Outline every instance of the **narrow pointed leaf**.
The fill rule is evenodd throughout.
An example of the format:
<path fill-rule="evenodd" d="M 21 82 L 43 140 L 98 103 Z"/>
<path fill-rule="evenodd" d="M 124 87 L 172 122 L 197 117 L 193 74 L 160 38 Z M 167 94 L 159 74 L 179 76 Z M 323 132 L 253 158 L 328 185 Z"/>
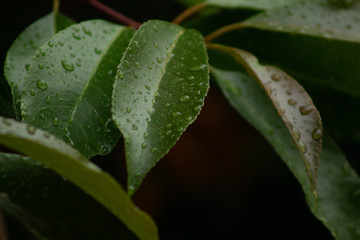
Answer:
<path fill-rule="evenodd" d="M 123 223 L 94 199 L 75 186 L 69 181 L 63 178 L 41 164 L 28 157 L 12 154 L 0 153 L 0 207 L 16 218 L 35 236 L 40 239 L 65 240 L 86 239 L 90 240 L 105 239 L 116 239 L 120 238 L 129 239 L 137 239 L 133 233 L 127 229 Z"/>
<path fill-rule="evenodd" d="M 354 240 L 359 239 L 360 227 L 360 203 L 359 198 L 360 194 L 360 180 L 356 173 L 350 166 L 342 152 L 326 133 L 323 140 L 324 141 L 317 181 L 317 203 L 315 202 L 309 180 L 305 171 L 303 161 L 293 140 L 287 129 L 268 97 L 258 84 L 245 72 L 242 66 L 233 63 L 232 67 L 225 70 L 213 67 L 211 69 L 212 74 L 226 97 L 233 107 L 266 138 L 289 168 L 300 183 L 305 194 L 307 202 L 311 211 L 329 230 L 336 239 L 341 240 Z M 232 60 L 226 57 L 222 57 L 220 61 L 230 67 Z M 210 60 L 212 59 L 213 49 L 210 52 Z M 286 197 L 286 190 L 284 190 L 284 197 Z"/>
<path fill-rule="evenodd" d="M 322 124 L 320 115 L 309 96 L 299 83 L 281 70 L 272 66 L 264 66 L 259 63 L 256 57 L 245 51 L 220 45 L 212 44 L 209 47 L 221 50 L 229 54 L 240 64 L 244 66 L 250 76 L 254 78 L 266 92 L 281 117 L 292 137 L 304 161 L 309 179 L 313 188 L 314 192 L 316 188 L 316 180 L 322 144 Z"/>
<path fill-rule="evenodd" d="M 289 6 L 271 10 L 259 14 L 251 18 L 244 22 L 244 26 L 253 27 L 262 30 L 268 30 L 264 32 L 252 32 L 244 38 L 244 43 L 235 46 L 241 46 L 254 53 L 262 59 L 276 63 L 288 69 L 293 73 L 309 81 L 315 81 L 358 97 L 360 96 L 360 84 L 358 63 L 360 60 L 360 55 L 353 52 L 359 52 L 360 46 L 360 27 L 359 23 L 360 1 L 355 1 L 348 7 L 341 7 L 327 0 L 309 0 Z M 267 39 L 264 44 L 263 38 Z M 256 47 L 261 45 L 261 49 Z M 247 43 L 251 43 L 250 47 Z"/>
<path fill-rule="evenodd" d="M 91 157 L 97 154 L 108 154 L 116 143 L 120 134 L 111 119 L 111 93 L 117 67 L 134 30 L 100 20 L 93 20 L 78 24 L 58 33 L 39 49 L 32 60 L 25 82 L 21 108 L 23 121 L 49 132 L 71 144 L 87 157 Z"/>
<path fill-rule="evenodd" d="M 297 2 L 301 1 L 299 0 L 207 0 L 206 2 L 211 5 L 220 6 L 218 7 L 235 8 L 244 8 L 262 10 L 275 8 Z"/>
<path fill-rule="evenodd" d="M 11 88 L 14 104 L 16 104 L 17 110 L 18 112 L 20 109 L 20 100 L 26 73 L 31 59 L 35 53 L 37 49 L 53 36 L 57 32 L 69 26 L 74 23 L 72 20 L 60 14 L 51 13 L 41 18 L 26 28 L 16 39 L 11 46 L 7 54 L 5 62 L 4 71 L 5 76 Z"/>
<path fill-rule="evenodd" d="M 89 161 L 76 150 L 61 140 L 40 129 L 36 129 L 35 127 L 6 118 L 0 117 L 0 143 L 19 152 L 27 155 L 46 166 L 73 183 L 100 203 L 118 218 L 132 231 L 141 239 L 157 239 L 157 231 L 154 223 L 149 216 L 137 208 L 131 201 L 126 193 L 116 181 L 116 180 Z"/>
<path fill-rule="evenodd" d="M 156 163 L 159 159 L 163 157 L 176 142 L 187 126 L 195 120 L 202 106 L 209 87 L 207 55 L 205 45 L 202 37 L 196 30 L 188 30 L 176 25 L 161 21 L 149 21 L 141 26 L 134 36 L 120 64 L 114 86 L 112 111 L 114 120 L 124 136 L 125 141 L 128 175 L 128 186 L 130 195 L 138 188 L 146 174 Z"/>

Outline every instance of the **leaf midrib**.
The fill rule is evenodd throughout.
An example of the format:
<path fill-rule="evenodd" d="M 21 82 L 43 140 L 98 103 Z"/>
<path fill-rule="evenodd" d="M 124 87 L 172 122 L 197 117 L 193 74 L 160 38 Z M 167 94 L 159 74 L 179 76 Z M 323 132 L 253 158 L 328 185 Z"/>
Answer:
<path fill-rule="evenodd" d="M 77 111 L 78 107 L 80 103 L 83 98 L 83 96 L 86 92 L 86 91 L 89 86 L 89 84 L 93 79 L 95 75 L 95 74 L 100 66 L 100 63 L 107 54 L 109 50 L 113 44 L 118 38 L 126 28 L 122 27 L 119 30 L 118 35 L 117 33 L 107 46 L 106 48 L 101 54 L 98 61 L 97 61 L 95 66 L 96 66 L 91 73 L 89 79 L 84 86 L 82 92 L 78 98 L 74 106 L 73 105 L 73 110 L 71 115 L 69 119 L 65 125 L 65 130 L 68 130 L 68 127 L 73 120 L 74 118 L 74 116 Z M 70 139 L 70 138 L 68 135 L 67 137 Z"/>

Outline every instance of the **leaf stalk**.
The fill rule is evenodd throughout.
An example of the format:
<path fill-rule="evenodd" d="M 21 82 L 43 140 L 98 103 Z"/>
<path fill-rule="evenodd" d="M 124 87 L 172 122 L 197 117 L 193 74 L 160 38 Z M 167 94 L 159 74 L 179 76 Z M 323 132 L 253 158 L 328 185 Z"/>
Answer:
<path fill-rule="evenodd" d="M 204 8 L 209 5 L 206 3 L 199 3 L 201 4 L 194 5 L 194 6 L 189 8 L 176 17 L 173 21 L 174 24 L 179 24 L 183 22 L 190 17 Z"/>

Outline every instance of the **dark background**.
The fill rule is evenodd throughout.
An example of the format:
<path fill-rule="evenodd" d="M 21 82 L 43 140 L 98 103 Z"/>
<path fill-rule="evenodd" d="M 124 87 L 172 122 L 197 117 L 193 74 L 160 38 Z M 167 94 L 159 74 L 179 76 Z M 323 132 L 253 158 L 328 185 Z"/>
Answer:
<path fill-rule="evenodd" d="M 239 116 L 229 105 L 214 84 L 212 84 L 205 106 L 196 122 L 188 128 L 174 148 L 169 153 L 148 175 L 140 189 L 134 196 L 134 200 L 139 207 L 152 215 L 158 225 L 161 239 L 294 239 L 333 239 L 323 225 L 313 217 L 307 207 L 303 193 L 299 185 L 285 165 L 260 134 Z M 51 11 L 51 1 L 6 1 L 2 0 L 0 4 L 0 59 L 1 69 L 8 48 L 19 33 L 32 22 Z M 138 1 L 103 1 L 117 10 L 140 22 L 150 19 L 171 20 L 184 9 L 171 1 Z M 108 18 L 82 1 L 63 0 L 61 11 L 77 21 L 95 18 Z M 14 219 L 7 217 L 10 235 L 10 240 L 22 240 L 33 239 Z M 105 169 L 112 169 L 112 173 L 124 183 L 124 163 L 117 163 L 106 158 L 94 160 Z M 124 159 L 121 140 L 119 145 L 112 155 L 119 159 Z M 355 161 L 354 149 L 344 145 L 343 147 L 350 160 Z"/>

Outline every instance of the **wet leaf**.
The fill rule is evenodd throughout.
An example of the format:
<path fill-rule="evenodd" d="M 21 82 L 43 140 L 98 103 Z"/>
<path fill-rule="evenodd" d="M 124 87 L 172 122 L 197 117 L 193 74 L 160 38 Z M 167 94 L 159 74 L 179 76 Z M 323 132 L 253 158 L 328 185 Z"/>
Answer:
<path fill-rule="evenodd" d="M 119 238 L 130 239 L 137 239 L 126 227 L 121 221 L 108 211 L 94 199 L 75 186 L 69 181 L 56 174 L 49 169 L 28 157 L 12 154 L 0 153 L 0 207 L 12 215 L 25 225 L 30 232 L 40 239 L 51 239 L 55 240 L 86 239 L 90 240 L 105 239 L 115 239 Z"/>
<path fill-rule="evenodd" d="M 301 184 L 311 211 L 331 232 L 336 239 L 341 240 L 354 240 L 359 239 L 360 229 L 360 180 L 355 171 L 351 168 L 344 155 L 339 148 L 327 134 L 324 135 L 323 142 L 323 146 L 317 180 L 317 204 L 312 191 L 311 186 L 305 170 L 302 158 L 286 126 L 282 123 L 282 119 L 274 108 L 271 101 L 261 87 L 248 75 L 243 67 L 227 56 L 222 54 L 220 58 L 217 52 L 216 54 L 218 61 L 227 66 L 226 71 L 219 63 L 209 62 L 217 67 L 211 67 L 212 75 L 222 90 L 225 96 L 234 108 L 267 139 Z M 214 49 L 209 52 L 210 60 L 213 60 Z M 286 197 L 286 190 L 284 190 L 284 197 Z"/>
<path fill-rule="evenodd" d="M 275 8 L 293 3 L 301 1 L 299 0 L 248 0 L 207 0 L 206 2 L 212 5 L 229 8 L 244 8 L 262 10 Z"/>
<path fill-rule="evenodd" d="M 17 38 L 13 43 L 7 53 L 4 69 L 5 76 L 11 88 L 14 103 L 18 112 L 17 114 L 20 118 L 19 110 L 20 112 L 20 100 L 22 93 L 25 76 L 31 59 L 38 48 L 57 32 L 65 28 L 74 23 L 72 20 L 60 14 L 55 14 L 51 13 L 41 18 L 26 28 Z"/>
<path fill-rule="evenodd" d="M 134 30 L 100 20 L 93 20 L 74 25 L 58 33 L 39 49 L 32 60 L 25 81 L 21 109 L 24 122 L 45 130 L 64 140 L 76 148 L 88 158 L 98 154 L 108 154 L 116 143 L 120 135 L 111 118 L 111 96 L 116 69 L 132 35 Z"/>
<path fill-rule="evenodd" d="M 35 127 L 6 118 L 0 117 L 0 143 L 3 145 L 28 156 L 44 165 L 70 181 L 85 192 L 94 198 L 119 219 L 132 231 L 141 239 L 158 239 L 156 227 L 154 223 L 149 216 L 137 208 L 131 201 L 126 193 L 114 178 L 89 161 L 76 150 L 61 140 L 40 129 L 36 129 Z"/>
<path fill-rule="evenodd" d="M 130 195 L 138 188 L 146 174 L 156 163 L 159 159 L 163 157 L 176 142 L 186 127 L 194 121 L 199 113 L 209 87 L 208 78 L 208 67 L 206 50 L 202 36 L 196 30 L 188 30 L 176 25 L 161 21 L 149 21 L 141 26 L 134 36 L 120 63 L 114 86 L 113 99 L 113 118 L 123 135 L 125 140 L 128 175 L 128 188 Z"/>
<path fill-rule="evenodd" d="M 303 75 L 312 81 L 317 81 L 353 95 L 359 97 L 360 93 L 359 68 L 358 69 L 359 56 L 353 52 L 358 52 L 360 39 L 360 29 L 359 20 L 360 2 L 357 1 L 349 7 L 345 8 L 326 0 L 312 0 L 310 1 L 305 1 L 286 7 L 270 10 L 259 14 L 251 18 L 244 22 L 244 26 L 281 33 L 292 34 L 289 36 L 271 33 L 266 33 L 265 37 L 269 43 L 265 43 L 261 40 L 262 51 L 266 52 L 265 57 L 286 67 L 299 74 Z M 258 46 L 254 41 L 263 37 L 254 36 L 253 46 Z M 259 57 L 265 54 L 258 53 Z"/>
<path fill-rule="evenodd" d="M 322 125 L 320 116 L 310 97 L 299 83 L 281 70 L 273 66 L 264 66 L 258 63 L 257 58 L 251 54 L 245 51 L 216 44 L 209 44 L 208 47 L 220 50 L 229 54 L 240 64 L 244 67 L 250 76 L 256 80 L 265 91 L 275 107 L 289 131 L 305 163 L 306 169 L 313 191 L 316 191 L 316 180 L 322 144 Z"/>

